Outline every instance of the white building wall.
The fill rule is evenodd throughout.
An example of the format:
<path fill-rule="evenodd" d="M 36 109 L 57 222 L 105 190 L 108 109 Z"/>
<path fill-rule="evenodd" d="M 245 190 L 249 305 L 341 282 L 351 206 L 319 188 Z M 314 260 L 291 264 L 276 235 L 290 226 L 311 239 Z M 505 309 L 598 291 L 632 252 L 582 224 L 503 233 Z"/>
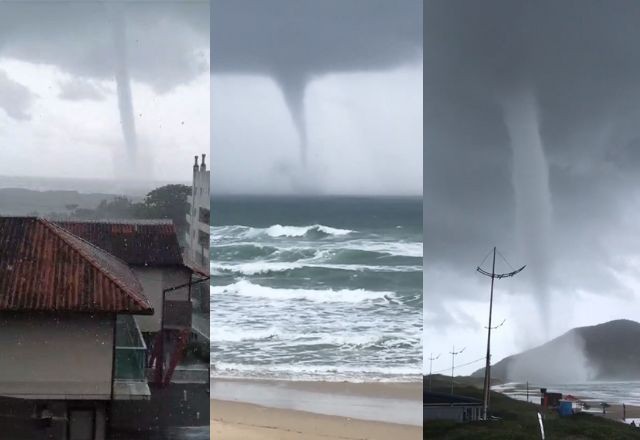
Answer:
<path fill-rule="evenodd" d="M 163 308 L 162 306 L 163 290 L 172 287 L 183 284 L 188 283 L 190 278 L 190 273 L 186 268 L 170 267 L 132 267 L 133 271 L 142 285 L 144 294 L 149 300 L 154 309 L 154 315 L 144 315 L 134 316 L 141 332 L 157 332 L 161 328 Z M 188 286 L 175 291 L 167 293 L 167 300 L 188 300 Z"/>
<path fill-rule="evenodd" d="M 134 317 L 141 332 L 156 332 L 160 330 L 162 314 L 162 301 L 163 279 L 163 274 L 161 268 L 143 267 L 130 267 L 140 282 L 143 288 L 143 293 L 148 299 L 154 309 L 154 315 L 139 315 Z"/>
<path fill-rule="evenodd" d="M 207 170 L 205 160 L 206 155 L 202 155 L 202 161 L 198 166 L 198 160 L 197 155 L 193 169 L 192 193 L 189 198 L 190 210 L 187 219 L 189 226 L 186 239 L 187 244 L 186 255 L 189 262 L 198 266 L 202 270 L 209 271 L 209 221 L 201 221 L 201 213 L 203 210 L 210 214 L 210 171 Z"/>
<path fill-rule="evenodd" d="M 71 315 L 57 316 L 29 313 L 31 314 L 0 314 L 0 395 L 37 399 L 84 399 L 97 400 L 110 398 L 111 388 L 113 345 L 113 318 L 108 316 Z"/>
<path fill-rule="evenodd" d="M 185 284 L 189 282 L 191 277 L 191 272 L 185 268 L 179 268 L 167 268 L 163 273 L 163 278 L 164 288 L 166 289 Z M 167 293 L 166 298 L 167 300 L 176 301 L 187 301 L 189 298 L 189 287 L 182 287 L 182 288 Z"/>

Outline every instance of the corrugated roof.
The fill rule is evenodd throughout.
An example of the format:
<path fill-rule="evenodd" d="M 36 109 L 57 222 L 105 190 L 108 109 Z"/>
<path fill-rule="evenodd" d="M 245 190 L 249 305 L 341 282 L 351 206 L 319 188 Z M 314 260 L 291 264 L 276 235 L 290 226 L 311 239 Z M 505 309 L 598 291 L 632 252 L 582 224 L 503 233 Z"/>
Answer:
<path fill-rule="evenodd" d="M 153 309 L 143 294 L 141 285 L 125 263 L 85 240 L 44 219 L 24 217 L 0 217 L 0 311 L 61 311 L 95 313 L 102 312 L 140 314 L 153 314 Z"/>
<path fill-rule="evenodd" d="M 74 234 L 90 242 L 127 263 L 134 266 L 183 266 L 183 261 L 174 224 L 169 220 L 110 220 L 108 221 L 56 221 L 57 224 Z"/>

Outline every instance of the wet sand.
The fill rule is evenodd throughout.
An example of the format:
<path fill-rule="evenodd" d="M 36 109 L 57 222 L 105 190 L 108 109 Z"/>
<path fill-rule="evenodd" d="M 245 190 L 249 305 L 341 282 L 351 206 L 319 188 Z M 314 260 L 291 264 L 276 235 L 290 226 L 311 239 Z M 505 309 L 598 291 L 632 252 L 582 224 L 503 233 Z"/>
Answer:
<path fill-rule="evenodd" d="M 422 428 L 418 426 L 412 426 L 352 419 L 341 417 L 316 414 L 300 411 L 263 407 L 251 404 L 213 400 L 211 404 L 211 438 L 217 440 L 329 440 L 336 439 L 349 440 L 353 439 L 364 440 L 417 440 L 422 438 Z"/>
<path fill-rule="evenodd" d="M 422 426 L 422 383 L 385 383 L 309 382 L 262 380 L 233 380 L 211 379 L 211 399 L 235 402 L 249 403 L 263 407 L 302 411 L 311 413 L 398 424 Z"/>
<path fill-rule="evenodd" d="M 213 439 L 220 440 L 273 440 L 367 439 L 417 440 L 422 438 L 422 383 L 359 383 L 337 382 L 302 382 L 288 381 L 212 379 L 211 390 L 211 431 Z"/>
<path fill-rule="evenodd" d="M 299 381 L 278 380 L 258 379 L 231 379 L 211 378 L 211 386 L 219 384 L 231 384 L 244 385 L 248 384 L 269 386 L 285 390 L 294 390 L 309 391 L 319 393 L 357 395 L 365 397 L 390 398 L 406 399 L 411 400 L 418 400 L 422 401 L 422 382 L 369 382 L 363 383 L 355 382 Z"/>

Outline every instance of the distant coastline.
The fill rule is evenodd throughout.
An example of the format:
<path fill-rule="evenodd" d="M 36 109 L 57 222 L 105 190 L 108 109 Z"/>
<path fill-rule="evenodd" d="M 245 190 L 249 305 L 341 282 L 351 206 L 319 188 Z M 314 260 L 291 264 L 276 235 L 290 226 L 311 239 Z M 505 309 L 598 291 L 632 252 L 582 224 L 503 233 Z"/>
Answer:
<path fill-rule="evenodd" d="M 143 196 L 149 191 L 154 188 L 168 184 L 177 183 L 189 185 L 189 181 L 170 181 L 156 180 L 144 181 L 98 178 L 43 177 L 25 176 L 12 176 L 0 175 L 0 190 L 5 189 L 22 189 L 41 192 L 48 191 L 76 191 L 81 194 L 100 193 L 114 195 Z"/>

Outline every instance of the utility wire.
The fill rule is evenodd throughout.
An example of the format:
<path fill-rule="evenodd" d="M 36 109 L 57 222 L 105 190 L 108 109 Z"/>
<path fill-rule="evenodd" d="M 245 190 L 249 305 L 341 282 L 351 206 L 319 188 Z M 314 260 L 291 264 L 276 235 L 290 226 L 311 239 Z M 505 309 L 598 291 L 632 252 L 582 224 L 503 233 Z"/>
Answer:
<path fill-rule="evenodd" d="M 473 361 L 468 362 L 464 364 L 456 365 L 456 368 L 459 368 L 474 364 L 478 362 L 486 359 L 486 357 L 482 357 Z M 444 372 L 451 372 L 451 367 L 440 370 L 437 370 L 432 372 L 432 374 L 438 374 Z"/>
<path fill-rule="evenodd" d="M 496 250 L 497 253 L 502 259 L 511 269 L 513 271 L 515 270 L 511 264 L 508 261 L 500 252 Z"/>
<path fill-rule="evenodd" d="M 489 253 L 487 253 L 482 261 L 478 266 L 481 267 L 482 267 L 482 266 L 491 253 L 492 251 L 492 249 L 487 252 Z"/>

